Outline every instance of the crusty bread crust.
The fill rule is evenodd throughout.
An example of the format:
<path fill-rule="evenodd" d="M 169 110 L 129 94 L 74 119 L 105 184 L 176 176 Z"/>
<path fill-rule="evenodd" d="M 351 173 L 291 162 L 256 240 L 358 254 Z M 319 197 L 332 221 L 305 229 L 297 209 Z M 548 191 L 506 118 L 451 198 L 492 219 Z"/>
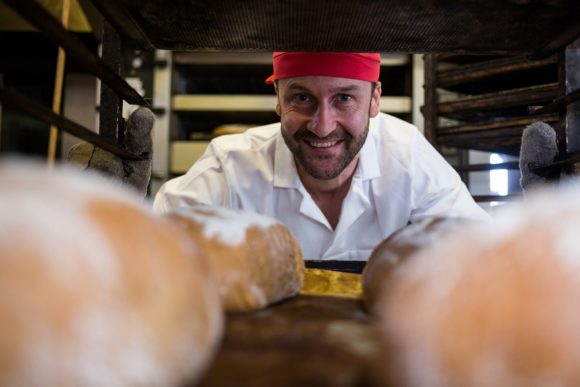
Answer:
<path fill-rule="evenodd" d="M 400 265 L 414 254 L 423 249 L 428 249 L 435 243 L 447 234 L 457 230 L 462 226 L 471 222 L 467 219 L 434 217 L 407 226 L 394 233 L 382 242 L 373 250 L 363 271 L 362 283 L 363 291 L 363 299 L 368 310 L 376 315 L 381 311 L 375 307 L 380 303 L 379 299 L 384 292 L 382 288 L 388 283 L 391 273 Z"/>
<path fill-rule="evenodd" d="M 237 210 L 199 205 L 167 215 L 170 219 L 182 225 L 206 256 L 209 264 L 219 285 L 222 303 L 226 311 L 237 312 L 256 310 L 298 294 L 303 283 L 304 275 L 304 261 L 297 241 L 288 228 L 273 219 L 257 214 Z"/>
<path fill-rule="evenodd" d="M 139 197 L 96 176 L 80 176 L 77 172 L 57 170 L 48 175 L 45 166 L 11 164 L 0 167 L 0 319 L 2 327 L 0 334 L 0 386 L 178 386 L 200 379 L 220 342 L 223 329 L 223 312 L 220 306 L 218 291 L 196 246 L 182 230 L 167 220 L 152 213 Z"/>
<path fill-rule="evenodd" d="M 374 306 L 385 342 L 395 356 L 390 359 L 391 383 L 398 386 L 471 387 L 522 386 L 580 386 L 580 311 L 578 304 L 580 293 L 580 189 L 575 187 L 526 196 L 524 201 L 496 214 L 493 222 L 467 226 L 439 239 L 427 248 L 419 249 L 391 270 L 382 287 Z"/>

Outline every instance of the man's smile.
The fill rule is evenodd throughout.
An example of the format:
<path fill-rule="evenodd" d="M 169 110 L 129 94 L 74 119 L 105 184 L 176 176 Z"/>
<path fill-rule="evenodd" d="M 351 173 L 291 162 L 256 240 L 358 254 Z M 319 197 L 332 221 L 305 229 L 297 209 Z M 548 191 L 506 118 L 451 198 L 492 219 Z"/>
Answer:
<path fill-rule="evenodd" d="M 318 148 L 328 148 L 332 147 L 337 144 L 340 140 L 336 140 L 328 141 L 329 140 L 321 141 L 305 140 L 306 143 L 313 147 Z"/>

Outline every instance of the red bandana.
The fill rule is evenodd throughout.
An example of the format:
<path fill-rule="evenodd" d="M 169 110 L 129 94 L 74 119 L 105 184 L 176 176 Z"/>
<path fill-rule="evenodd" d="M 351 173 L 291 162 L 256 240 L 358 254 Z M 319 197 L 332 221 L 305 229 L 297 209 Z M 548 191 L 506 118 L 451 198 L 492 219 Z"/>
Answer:
<path fill-rule="evenodd" d="M 270 84 L 278 79 L 305 76 L 328 76 L 364 80 L 372 82 L 378 81 L 380 70 L 380 53 L 355 53 L 333 52 L 274 52 L 273 57 L 273 62 L 274 74 L 266 79 L 266 83 Z"/>

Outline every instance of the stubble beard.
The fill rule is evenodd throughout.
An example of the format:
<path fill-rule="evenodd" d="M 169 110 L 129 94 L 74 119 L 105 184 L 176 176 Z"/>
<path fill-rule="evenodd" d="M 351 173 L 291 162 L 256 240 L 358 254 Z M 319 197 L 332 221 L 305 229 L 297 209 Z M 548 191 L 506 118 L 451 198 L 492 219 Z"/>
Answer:
<path fill-rule="evenodd" d="M 326 167 L 321 167 L 316 165 L 316 160 L 310 161 L 303 151 L 300 145 L 302 138 L 313 136 L 310 132 L 304 129 L 299 130 L 291 137 L 283 127 L 281 129 L 284 140 L 297 162 L 309 175 L 317 179 L 328 180 L 335 178 L 353 161 L 361 149 L 365 142 L 369 132 L 369 120 L 367 124 L 363 133 L 356 137 L 346 133 L 343 140 L 346 145 L 346 150 L 337 157 L 328 157 L 327 160 L 333 158 L 336 160 Z"/>

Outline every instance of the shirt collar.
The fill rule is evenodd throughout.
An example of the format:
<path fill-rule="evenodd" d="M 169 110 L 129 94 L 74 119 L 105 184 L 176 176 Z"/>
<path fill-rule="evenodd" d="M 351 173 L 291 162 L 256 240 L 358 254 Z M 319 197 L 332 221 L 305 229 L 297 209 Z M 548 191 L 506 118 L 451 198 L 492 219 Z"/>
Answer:
<path fill-rule="evenodd" d="M 379 156 L 377 152 L 377 146 L 375 132 L 381 130 L 376 119 L 371 119 L 369 125 L 369 133 L 365 142 L 360 152 L 359 162 L 354 175 L 362 180 L 367 180 L 380 177 Z"/>
<path fill-rule="evenodd" d="M 298 175 L 294 159 L 282 136 L 280 127 L 276 136 L 275 143 L 274 177 L 274 181 L 273 182 L 275 187 L 290 188 L 300 188 L 302 185 Z"/>
<path fill-rule="evenodd" d="M 274 169 L 274 186 L 288 188 L 301 188 L 302 184 L 299 178 L 293 156 L 286 144 L 282 136 L 280 128 L 276 137 Z M 380 129 L 374 119 L 370 119 L 369 134 L 360 152 L 359 161 L 357 168 L 355 172 L 355 177 L 364 180 L 372 179 L 380 176 L 380 171 L 377 150 L 377 145 L 375 141 L 375 137 L 372 133 Z"/>

